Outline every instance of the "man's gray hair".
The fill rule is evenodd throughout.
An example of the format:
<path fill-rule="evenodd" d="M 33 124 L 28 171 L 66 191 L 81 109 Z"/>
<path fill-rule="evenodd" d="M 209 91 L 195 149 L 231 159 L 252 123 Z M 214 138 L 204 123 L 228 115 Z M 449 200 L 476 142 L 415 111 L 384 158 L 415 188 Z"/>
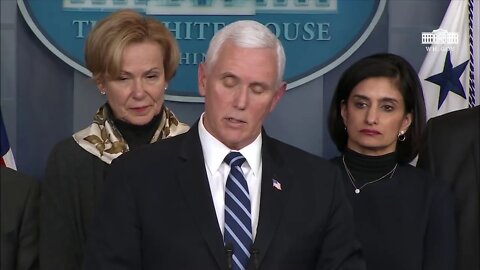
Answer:
<path fill-rule="evenodd" d="M 216 63 L 219 52 L 224 44 L 228 41 L 233 43 L 235 45 L 244 48 L 270 48 L 275 49 L 277 57 L 277 64 L 278 74 L 277 83 L 282 82 L 285 68 L 286 56 L 282 45 L 278 38 L 265 26 L 258 22 L 251 20 L 240 20 L 227 25 L 216 33 L 210 42 L 206 57 L 205 63 L 208 71 Z"/>

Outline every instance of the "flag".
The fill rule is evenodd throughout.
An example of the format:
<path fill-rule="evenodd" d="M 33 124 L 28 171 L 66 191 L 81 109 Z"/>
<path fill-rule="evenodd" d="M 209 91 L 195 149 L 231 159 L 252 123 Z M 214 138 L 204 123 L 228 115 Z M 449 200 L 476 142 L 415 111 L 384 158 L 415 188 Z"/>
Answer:
<path fill-rule="evenodd" d="M 451 0 L 445 15 L 439 28 L 430 32 L 422 32 L 422 44 L 426 45 L 427 54 L 422 65 L 418 75 L 421 80 L 427 113 L 427 119 L 452 111 L 475 106 L 479 104 L 478 83 L 474 84 L 476 79 L 478 82 L 478 72 L 474 73 L 475 67 L 479 62 L 479 53 L 478 38 L 479 31 L 478 24 L 478 12 L 479 0 Z"/>
<path fill-rule="evenodd" d="M 16 166 L 13 154 L 10 147 L 8 140 L 6 131 L 1 113 L 0 114 L 0 155 L 1 157 L 0 162 L 0 166 L 5 166 L 13 169 L 16 170 Z"/>

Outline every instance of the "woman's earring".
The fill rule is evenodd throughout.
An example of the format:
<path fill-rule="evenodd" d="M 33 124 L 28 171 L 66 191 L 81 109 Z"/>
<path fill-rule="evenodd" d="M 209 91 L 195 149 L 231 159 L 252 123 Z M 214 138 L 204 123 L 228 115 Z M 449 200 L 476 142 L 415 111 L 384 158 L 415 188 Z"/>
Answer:
<path fill-rule="evenodd" d="M 101 90 L 100 93 L 101 95 L 105 95 L 106 94 L 105 90 Z"/>
<path fill-rule="evenodd" d="M 402 142 L 405 141 L 406 137 L 405 135 L 405 131 L 400 131 L 398 135 L 398 140 Z"/>

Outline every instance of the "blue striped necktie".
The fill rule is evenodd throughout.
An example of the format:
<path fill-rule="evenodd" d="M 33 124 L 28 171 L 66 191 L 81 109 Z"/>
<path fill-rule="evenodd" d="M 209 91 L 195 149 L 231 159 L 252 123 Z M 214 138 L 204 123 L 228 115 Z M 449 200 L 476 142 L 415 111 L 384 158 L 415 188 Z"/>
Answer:
<path fill-rule="evenodd" d="M 227 179 L 225 194 L 225 221 L 224 240 L 225 246 L 233 249 L 233 256 L 232 269 L 237 269 L 241 270 L 246 269 L 250 255 L 250 251 L 252 244 L 252 235 L 251 214 L 250 197 L 247 183 L 240 166 L 247 160 L 238 152 L 231 152 L 223 159 L 230 167 L 230 172 Z"/>

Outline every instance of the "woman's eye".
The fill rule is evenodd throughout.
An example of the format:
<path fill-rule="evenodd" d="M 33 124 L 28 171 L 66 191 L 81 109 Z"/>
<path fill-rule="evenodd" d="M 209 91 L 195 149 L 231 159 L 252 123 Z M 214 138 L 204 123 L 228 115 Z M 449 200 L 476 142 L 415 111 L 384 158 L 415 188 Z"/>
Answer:
<path fill-rule="evenodd" d="M 363 102 L 358 102 L 354 103 L 355 107 L 359 108 L 363 108 L 367 106 L 367 104 Z"/>
<path fill-rule="evenodd" d="M 385 111 L 393 111 L 394 109 L 394 107 L 389 105 L 384 105 L 383 107 Z"/>

